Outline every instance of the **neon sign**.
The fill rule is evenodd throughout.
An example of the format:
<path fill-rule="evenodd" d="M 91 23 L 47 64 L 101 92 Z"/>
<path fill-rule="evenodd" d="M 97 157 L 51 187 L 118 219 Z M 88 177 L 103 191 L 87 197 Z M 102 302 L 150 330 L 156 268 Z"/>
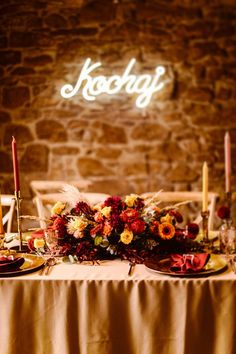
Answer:
<path fill-rule="evenodd" d="M 109 77 L 101 75 L 95 76 L 89 75 L 102 65 L 99 61 L 92 64 L 91 58 L 87 58 L 83 66 L 77 81 L 74 87 L 70 84 L 67 84 L 62 87 L 60 91 L 62 98 L 68 99 L 76 95 L 81 89 L 83 98 L 89 101 L 95 101 L 97 96 L 104 93 L 111 95 L 116 94 L 124 89 L 128 95 L 137 94 L 137 97 L 135 103 L 138 108 L 144 108 L 149 104 L 154 93 L 160 91 L 170 79 L 162 77 L 167 73 L 165 67 L 161 66 L 156 66 L 154 75 L 145 74 L 137 76 L 131 73 L 136 61 L 133 57 L 129 62 L 122 76 L 118 75 L 113 75 Z"/>

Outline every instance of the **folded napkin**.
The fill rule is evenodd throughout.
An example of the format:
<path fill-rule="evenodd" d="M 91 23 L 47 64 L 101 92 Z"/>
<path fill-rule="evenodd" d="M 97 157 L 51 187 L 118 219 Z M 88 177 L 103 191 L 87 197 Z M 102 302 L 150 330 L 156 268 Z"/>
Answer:
<path fill-rule="evenodd" d="M 200 253 L 196 254 L 177 254 L 171 255 L 171 262 L 170 269 L 171 271 L 186 272 L 194 272 L 199 271 L 203 269 L 207 263 L 210 257 L 210 254 L 204 253 Z"/>
<path fill-rule="evenodd" d="M 3 255 L 1 255 L 0 258 L 0 272 L 2 271 L 6 271 L 15 270 L 21 267 L 25 261 L 23 257 L 15 257 L 12 255 L 7 256 Z"/>

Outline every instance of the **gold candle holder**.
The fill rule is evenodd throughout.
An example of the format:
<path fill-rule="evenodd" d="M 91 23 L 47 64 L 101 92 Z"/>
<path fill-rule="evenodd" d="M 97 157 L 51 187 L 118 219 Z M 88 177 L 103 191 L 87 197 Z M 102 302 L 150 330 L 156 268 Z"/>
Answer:
<path fill-rule="evenodd" d="M 202 225 L 203 239 L 203 243 L 208 244 L 209 242 L 208 225 L 209 213 L 208 209 L 207 211 L 203 211 L 201 212 L 202 220 Z"/>
<path fill-rule="evenodd" d="M 22 200 L 20 195 L 20 191 L 15 191 L 16 208 L 17 214 L 17 229 L 19 240 L 19 251 L 22 252 L 22 237 L 21 220 L 21 202 Z"/>
<path fill-rule="evenodd" d="M 0 250 L 4 250 L 5 249 L 4 245 L 5 239 L 5 232 L 1 232 L 0 235 Z"/>
<path fill-rule="evenodd" d="M 225 195 L 226 205 L 227 205 L 229 209 L 231 209 L 232 199 L 232 195 L 231 191 L 229 191 L 225 193 Z"/>

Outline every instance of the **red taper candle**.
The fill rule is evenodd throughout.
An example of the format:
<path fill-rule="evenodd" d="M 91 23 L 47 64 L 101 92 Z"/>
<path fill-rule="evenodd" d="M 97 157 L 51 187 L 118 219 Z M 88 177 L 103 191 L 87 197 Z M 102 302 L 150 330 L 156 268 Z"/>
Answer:
<path fill-rule="evenodd" d="M 17 155 L 17 150 L 16 141 L 13 135 L 12 140 L 12 149 L 13 167 L 14 177 L 15 191 L 18 192 L 20 191 L 20 186 L 19 169 Z"/>

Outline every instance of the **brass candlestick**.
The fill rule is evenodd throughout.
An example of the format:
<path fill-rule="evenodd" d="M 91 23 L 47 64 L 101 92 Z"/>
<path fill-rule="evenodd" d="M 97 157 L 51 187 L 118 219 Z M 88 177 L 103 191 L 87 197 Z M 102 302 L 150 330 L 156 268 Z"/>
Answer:
<path fill-rule="evenodd" d="M 17 214 L 17 229 L 19 240 L 19 250 L 21 253 L 22 249 L 22 238 L 21 221 L 21 202 L 22 200 L 20 196 L 20 191 L 15 191 L 16 208 Z"/>
<path fill-rule="evenodd" d="M 231 208 L 232 199 L 232 195 L 231 191 L 229 191 L 225 193 L 225 196 L 226 204 L 230 210 Z"/>
<path fill-rule="evenodd" d="M 5 249 L 4 245 L 5 239 L 5 234 L 4 229 L 0 234 L 0 250 L 4 250 Z"/>
<path fill-rule="evenodd" d="M 202 219 L 202 223 L 203 239 L 203 243 L 204 243 L 208 244 L 209 242 L 208 225 L 209 213 L 208 209 L 207 211 L 202 211 L 201 213 Z"/>

